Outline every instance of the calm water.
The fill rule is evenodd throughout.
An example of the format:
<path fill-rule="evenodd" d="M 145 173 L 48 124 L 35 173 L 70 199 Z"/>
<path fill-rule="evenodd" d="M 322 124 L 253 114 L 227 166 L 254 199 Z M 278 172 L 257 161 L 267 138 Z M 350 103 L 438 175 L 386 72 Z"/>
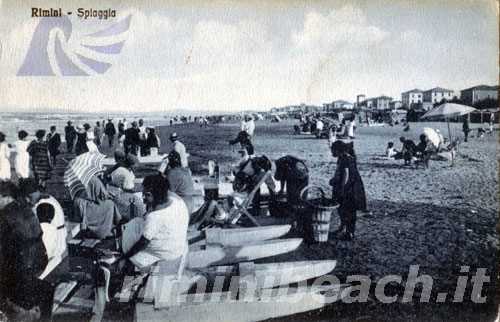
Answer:
<path fill-rule="evenodd" d="M 40 129 L 44 129 L 48 132 L 51 125 L 55 125 L 59 133 L 63 134 L 67 121 L 71 120 L 74 126 L 81 124 L 88 123 L 93 127 L 97 121 L 102 122 L 103 118 L 107 120 L 107 115 L 102 116 L 94 114 L 66 114 L 60 113 L 56 114 L 28 113 L 0 113 L 0 131 L 7 135 L 6 141 L 11 143 L 17 140 L 17 135 L 18 131 L 23 130 L 27 131 L 32 138 L 36 130 Z M 111 117 L 116 127 L 119 119 L 125 118 L 129 124 L 133 121 L 142 118 L 146 126 L 152 126 L 169 125 L 170 116 L 154 115 L 147 115 L 143 117 L 136 117 L 128 115 L 114 115 L 109 117 Z"/>

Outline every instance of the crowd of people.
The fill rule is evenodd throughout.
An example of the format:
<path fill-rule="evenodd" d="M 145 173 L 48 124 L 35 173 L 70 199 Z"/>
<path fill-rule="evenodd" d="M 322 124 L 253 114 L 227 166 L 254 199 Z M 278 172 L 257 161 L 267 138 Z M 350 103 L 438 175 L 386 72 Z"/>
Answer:
<path fill-rule="evenodd" d="M 233 223 L 231 216 L 249 197 L 253 216 L 262 216 L 260 184 L 265 183 L 269 190 L 271 203 L 283 195 L 290 205 L 299 208 L 301 191 L 309 184 L 309 173 L 305 161 L 290 155 L 273 161 L 264 155 L 256 155 L 253 140 L 255 136 L 255 123 L 251 116 L 243 118 L 239 134 L 229 144 L 239 144 L 240 160 L 232 166 L 233 193 L 222 202 L 216 197 L 201 194 L 195 190 L 186 147 L 175 132 L 169 136 L 173 147 L 155 175 L 145 176 L 139 194 L 136 185 L 135 170 L 139 163 L 139 157 L 159 148 L 159 139 L 151 128 L 146 128 L 141 120 L 127 124 L 125 120 L 119 122 L 117 132 L 111 119 L 105 125 L 98 121 L 93 128 L 87 123 L 74 128 L 70 121 L 65 129 L 66 150 L 78 156 L 98 152 L 104 142 L 113 148 L 117 139 L 119 143 L 114 150 L 115 165 L 92 174 L 84 188 L 71 196 L 75 217 L 80 219 L 80 237 L 114 241 L 111 251 L 101 254 L 98 292 L 105 295 L 95 299 L 107 298 L 107 282 L 114 272 L 121 272 L 131 266 L 144 271 L 160 260 L 168 269 L 180 273 L 187 251 L 187 232 L 189 227 L 196 229 L 208 224 L 229 225 Z M 5 136 L 0 133 L 0 171 L 3 180 L 0 184 L 0 285 L 3 289 L 0 301 L 2 305 L 10 304 L 29 310 L 38 305 L 42 320 L 50 320 L 54 285 L 44 280 L 51 259 L 62 255 L 66 246 L 66 229 L 62 207 L 55 198 L 46 193 L 47 181 L 60 153 L 61 139 L 54 125 L 47 134 L 41 129 L 35 133 L 36 139 L 29 143 L 27 133 L 20 130 L 16 144 L 16 173 L 19 177 L 17 184 L 13 183 L 9 173 L 3 173 L 9 160 L 10 147 L 5 143 Z M 337 230 L 341 239 L 351 240 L 355 234 L 356 211 L 367 209 L 363 184 L 357 168 L 353 145 L 337 140 L 331 143 L 332 156 L 337 158 L 337 169 L 330 183 L 340 207 L 341 226 Z M 276 188 L 275 180 L 280 182 L 281 190 Z M 33 292 L 34 288 L 44 292 Z M 153 145 L 144 144 L 149 140 Z"/>
<path fill-rule="evenodd" d="M 335 119 L 328 117 L 323 117 L 318 114 L 302 115 L 299 124 L 294 126 L 294 130 L 295 134 L 308 133 L 315 135 L 318 138 L 329 138 L 330 143 L 338 139 L 355 139 L 356 121 L 354 116 L 345 119 L 340 112 Z"/>

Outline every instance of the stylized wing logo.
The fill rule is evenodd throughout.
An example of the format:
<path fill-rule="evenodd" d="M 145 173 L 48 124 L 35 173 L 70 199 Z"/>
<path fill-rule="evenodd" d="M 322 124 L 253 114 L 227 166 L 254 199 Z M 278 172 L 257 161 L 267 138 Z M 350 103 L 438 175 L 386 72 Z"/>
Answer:
<path fill-rule="evenodd" d="M 16 75 L 21 76 L 86 76 L 105 73 L 112 65 L 109 60 L 121 52 L 125 43 L 125 37 L 130 26 L 131 15 L 128 16 L 100 31 L 86 35 L 76 41 L 76 46 L 72 37 L 72 24 L 67 16 L 57 17 L 46 17 L 42 18 L 35 31 L 25 58 Z M 72 47 L 69 45 L 73 41 Z"/>

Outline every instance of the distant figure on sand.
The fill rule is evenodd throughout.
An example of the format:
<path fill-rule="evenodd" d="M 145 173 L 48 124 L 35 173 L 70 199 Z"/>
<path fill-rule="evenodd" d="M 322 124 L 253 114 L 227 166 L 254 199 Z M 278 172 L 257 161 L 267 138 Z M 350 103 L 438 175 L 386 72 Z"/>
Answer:
<path fill-rule="evenodd" d="M 102 130 L 101 125 L 99 121 L 97 121 L 95 126 L 94 129 L 94 142 L 98 148 L 101 146 L 101 142 Z"/>
<path fill-rule="evenodd" d="M 388 142 L 388 144 L 386 148 L 385 155 L 388 158 L 394 158 L 397 154 L 397 152 L 394 147 L 394 143 L 392 142 Z"/>
<path fill-rule="evenodd" d="M 333 188 L 333 196 L 340 205 L 338 209 L 338 213 L 340 217 L 341 223 L 340 227 L 336 231 L 337 235 L 346 231 L 344 234 L 339 236 L 342 240 L 352 240 L 354 237 L 356 221 L 356 210 L 366 211 L 366 196 L 364 186 L 360 175 L 357 168 L 357 163 L 355 153 L 353 147 L 353 143 L 345 143 L 341 141 L 335 141 L 331 147 L 332 156 L 337 159 L 337 165 L 334 177 L 330 180 L 330 184 Z"/>
<path fill-rule="evenodd" d="M 61 139 L 59 133 L 56 132 L 56 126 L 51 126 L 50 128 L 50 132 L 47 136 L 47 140 L 48 148 L 50 155 L 52 163 L 52 166 L 55 168 L 57 155 L 60 153 L 59 148 L 61 144 Z"/>
<path fill-rule="evenodd" d="M 35 178 L 40 186 L 41 188 L 46 188 L 46 182 L 50 177 L 50 173 L 52 169 L 47 143 L 44 139 L 45 135 L 45 130 L 38 130 L 35 135 L 37 139 L 30 143 L 27 150 L 30 155 L 32 168 Z"/>
<path fill-rule="evenodd" d="M 4 133 L 0 132 L 0 181 L 9 181 L 11 178 L 11 167 L 9 159 L 10 155 L 10 149 L 8 145 L 5 141 L 6 137 Z"/>
<path fill-rule="evenodd" d="M 416 144 L 412 141 L 414 140 L 407 139 L 404 137 L 400 137 L 400 142 L 402 143 L 402 147 L 401 152 L 400 152 L 394 157 L 397 159 L 403 159 L 405 165 L 410 165 L 412 159 L 416 152 L 417 148 Z"/>
<path fill-rule="evenodd" d="M 250 137 L 248 133 L 244 131 L 240 131 L 235 139 L 230 140 L 228 144 L 233 145 L 239 143 L 240 143 L 241 148 L 246 150 L 250 156 L 253 156 L 254 152 L 254 148 Z"/>
<path fill-rule="evenodd" d="M 255 129 L 255 124 L 253 119 L 250 115 L 246 115 L 245 114 L 244 119 L 241 124 L 241 131 L 247 132 L 251 139 L 252 136 L 253 137 Z"/>
<path fill-rule="evenodd" d="M 137 123 L 138 122 L 133 121 L 131 127 L 125 130 L 125 132 L 124 149 L 125 153 L 129 153 L 133 154 L 137 156 L 138 154 L 138 148 L 141 142 L 140 141 L 139 129 Z"/>
<path fill-rule="evenodd" d="M 77 137 L 77 133 L 74 127 L 73 126 L 71 121 L 67 121 L 67 126 L 65 126 L 65 131 L 66 149 L 68 153 L 71 153 L 73 150 L 75 140 Z"/>
<path fill-rule="evenodd" d="M 107 122 L 105 128 L 104 132 L 108 139 L 108 143 L 110 148 L 112 148 L 113 147 L 114 137 L 116 134 L 116 130 L 114 124 L 113 124 L 111 119 L 108 119 L 108 124 Z"/>
<path fill-rule="evenodd" d="M 77 128 L 77 133 L 76 131 L 77 138 L 75 146 L 75 152 L 76 156 L 77 156 L 84 153 L 89 151 L 88 147 L 87 146 L 87 133 L 82 125 L 78 125 Z"/>
<path fill-rule="evenodd" d="M 156 133 L 154 128 L 151 127 L 146 129 L 147 137 L 146 135 L 145 148 L 145 155 L 158 155 L 159 150 L 160 146 L 160 139 Z"/>
<path fill-rule="evenodd" d="M 88 152 L 99 152 L 98 147 L 95 142 L 95 139 L 94 132 L 91 127 L 90 124 L 86 123 L 83 126 L 83 127 L 86 132 L 86 145 L 88 149 Z"/>
<path fill-rule="evenodd" d="M 463 121 L 462 128 L 464 135 L 464 142 L 467 142 L 468 140 L 468 136 L 471 130 L 470 131 L 469 121 L 467 116 L 465 116 Z"/>
<path fill-rule="evenodd" d="M 28 134 L 26 131 L 22 130 L 18 134 L 18 139 L 15 143 L 15 149 L 16 153 L 15 160 L 15 169 L 17 177 L 21 179 L 25 179 L 29 177 L 30 171 L 30 157 L 27 150 L 28 146 L 30 142 L 27 140 Z"/>

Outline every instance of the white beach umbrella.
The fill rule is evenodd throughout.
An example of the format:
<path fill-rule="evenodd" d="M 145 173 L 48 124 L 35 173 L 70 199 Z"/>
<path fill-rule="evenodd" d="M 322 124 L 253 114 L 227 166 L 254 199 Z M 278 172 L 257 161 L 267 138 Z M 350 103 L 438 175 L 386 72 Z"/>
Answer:
<path fill-rule="evenodd" d="M 451 143 L 452 140 L 450 128 L 449 119 L 454 117 L 461 116 L 468 114 L 476 110 L 475 108 L 465 105 L 453 103 L 445 103 L 436 107 L 423 115 L 420 119 L 430 119 L 443 117 L 447 120 L 448 132 Z"/>
<path fill-rule="evenodd" d="M 433 118 L 444 117 L 448 119 L 453 117 L 465 115 L 477 110 L 475 108 L 465 105 L 453 103 L 445 103 L 438 106 L 426 113 L 420 118 L 425 119 L 429 119 Z"/>

